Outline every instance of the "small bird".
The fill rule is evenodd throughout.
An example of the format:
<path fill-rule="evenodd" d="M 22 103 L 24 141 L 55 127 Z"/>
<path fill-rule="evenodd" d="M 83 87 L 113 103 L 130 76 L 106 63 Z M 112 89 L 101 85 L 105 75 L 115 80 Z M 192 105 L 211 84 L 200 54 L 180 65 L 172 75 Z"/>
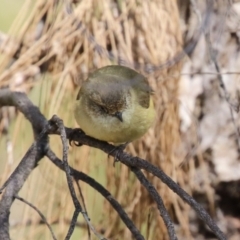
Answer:
<path fill-rule="evenodd" d="M 152 98 L 153 91 L 149 85 L 147 79 L 141 74 L 125 66 L 111 65 L 98 69 L 89 75 L 88 79 L 84 81 L 78 93 L 74 109 L 75 119 L 85 133 L 90 136 L 96 139 L 112 143 L 118 145 L 129 142 L 139 138 L 146 133 L 153 123 L 155 118 L 155 111 Z"/>

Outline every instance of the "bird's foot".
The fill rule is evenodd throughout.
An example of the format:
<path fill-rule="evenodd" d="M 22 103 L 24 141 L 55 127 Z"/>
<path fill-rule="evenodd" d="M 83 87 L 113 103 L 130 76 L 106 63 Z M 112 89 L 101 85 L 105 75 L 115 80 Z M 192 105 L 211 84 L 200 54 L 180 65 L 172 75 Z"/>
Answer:
<path fill-rule="evenodd" d="M 108 157 L 110 157 L 110 154 L 114 152 L 116 152 L 114 157 L 114 161 L 113 165 L 115 168 L 115 163 L 119 161 L 119 157 L 120 153 L 124 150 L 129 143 L 130 142 L 127 142 L 118 146 L 114 147 L 114 149 L 109 152 Z"/>
<path fill-rule="evenodd" d="M 79 142 L 75 140 L 73 140 L 75 135 L 78 134 L 78 136 L 81 132 L 81 134 L 84 133 L 82 129 L 78 128 L 74 128 L 76 129 L 73 129 L 71 133 L 69 135 L 69 142 L 70 146 L 72 146 L 72 142 L 75 146 L 79 147 L 83 145 Z"/>

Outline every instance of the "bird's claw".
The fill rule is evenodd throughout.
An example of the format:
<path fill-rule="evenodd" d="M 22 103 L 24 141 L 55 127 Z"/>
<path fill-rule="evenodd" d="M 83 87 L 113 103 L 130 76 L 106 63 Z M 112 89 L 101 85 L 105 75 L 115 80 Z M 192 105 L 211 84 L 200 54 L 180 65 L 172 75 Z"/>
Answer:
<path fill-rule="evenodd" d="M 115 168 L 115 165 L 118 161 L 119 163 L 119 157 L 120 153 L 124 150 L 129 143 L 130 142 L 127 142 L 125 143 L 115 147 L 109 152 L 108 157 L 110 157 L 110 154 L 114 152 L 115 152 L 114 160 L 113 165 Z"/>
<path fill-rule="evenodd" d="M 85 133 L 81 130 L 83 129 L 78 128 L 74 128 L 76 129 L 73 129 L 71 133 L 69 135 L 69 142 L 70 146 L 72 146 L 72 142 L 75 146 L 79 147 L 83 145 L 79 142 L 75 140 L 73 140 L 75 135 L 81 133 Z"/>

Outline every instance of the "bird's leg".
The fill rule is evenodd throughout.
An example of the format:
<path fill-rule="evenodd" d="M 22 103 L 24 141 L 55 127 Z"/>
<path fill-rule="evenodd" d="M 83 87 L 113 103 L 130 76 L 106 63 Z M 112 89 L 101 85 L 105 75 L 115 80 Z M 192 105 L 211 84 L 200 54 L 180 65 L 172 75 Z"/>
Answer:
<path fill-rule="evenodd" d="M 126 147 L 129 143 L 130 142 L 126 142 L 126 143 L 119 145 L 115 147 L 114 148 L 114 149 L 109 152 L 108 157 L 109 157 L 111 153 L 116 152 L 115 156 L 114 157 L 114 161 L 113 165 L 115 168 L 115 163 L 119 161 L 119 156 L 120 152 L 122 152 Z"/>
<path fill-rule="evenodd" d="M 70 146 L 72 146 L 72 142 L 73 142 L 75 146 L 79 147 L 83 145 L 82 144 L 74 140 L 73 141 L 74 137 L 75 134 L 84 133 L 82 129 L 78 128 L 74 128 L 76 129 L 73 129 L 71 133 L 69 135 L 69 142 Z"/>

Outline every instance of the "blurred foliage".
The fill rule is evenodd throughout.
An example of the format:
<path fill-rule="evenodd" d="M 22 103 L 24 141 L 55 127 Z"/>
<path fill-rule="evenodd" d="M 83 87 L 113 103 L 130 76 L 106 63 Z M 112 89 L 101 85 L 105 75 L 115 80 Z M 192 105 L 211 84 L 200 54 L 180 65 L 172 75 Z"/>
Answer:
<path fill-rule="evenodd" d="M 127 151 L 150 161 L 161 168 L 183 187 L 188 186 L 190 179 L 187 171 L 177 168 L 182 160 L 183 155 L 178 152 L 180 141 L 177 95 L 181 64 L 176 64 L 171 68 L 164 69 L 160 72 L 148 73 L 143 70 L 148 64 L 159 65 L 176 55 L 181 49 L 181 35 L 177 5 L 175 0 L 138 1 L 134 0 L 122 1 L 106 0 L 98 1 L 94 0 L 88 1 L 61 2 L 49 0 L 40 0 L 36 1 L 26 0 L 8 33 L 7 40 L 1 44 L 0 67 L 0 87 L 9 87 L 13 90 L 27 92 L 30 98 L 40 109 L 47 119 L 56 114 L 62 118 L 66 126 L 77 127 L 73 115 L 73 107 L 78 87 L 81 83 L 92 70 L 106 65 L 123 63 L 134 69 L 134 62 L 139 66 L 138 70 L 144 73 L 155 91 L 154 101 L 158 114 L 156 122 L 152 129 L 141 139 L 129 145 Z M 100 151 L 84 146 L 80 148 L 74 147 L 69 147 L 69 163 L 75 168 L 88 174 L 106 187 L 123 207 L 143 234 L 150 239 L 166 239 L 168 234 L 165 226 L 151 199 L 145 190 L 126 167 L 119 164 L 112 166 L 113 161 Z M 19 194 L 38 207 L 54 227 L 58 239 L 63 239 L 66 234 L 73 211 L 73 206 L 66 183 L 65 175 L 44 158 L 34 171 Z M 16 115 L 13 109 L 5 110 L 0 131 L 0 139 L 1 153 L 6 160 L 1 177 L 1 184 L 15 168 L 33 141 L 31 126 L 21 114 Z M 80 182 L 90 219 L 98 231 L 103 233 L 105 237 L 113 239 L 131 239 L 131 235 L 110 205 L 96 191 Z M 47 228 L 39 224 L 39 217 L 27 206 L 16 201 L 12 209 L 11 220 L 11 237 L 21 239 L 50 239 L 50 234 Z M 189 239 L 190 233 L 188 222 L 189 207 L 162 183 L 149 174 L 148 178 L 152 182 L 163 198 L 167 208 L 179 228 L 178 232 Z M 81 227 L 74 231 L 73 240 L 81 235 L 81 239 L 87 239 L 87 232 L 82 216 L 77 219 Z M 61 159 L 62 144 L 58 136 L 50 136 L 51 147 Z M 32 226 L 25 226 L 30 222 Z"/>
<path fill-rule="evenodd" d="M 7 33 L 8 31 L 22 6 L 24 2 L 24 0 L 1 0 L 0 3 L 0 31 Z"/>

